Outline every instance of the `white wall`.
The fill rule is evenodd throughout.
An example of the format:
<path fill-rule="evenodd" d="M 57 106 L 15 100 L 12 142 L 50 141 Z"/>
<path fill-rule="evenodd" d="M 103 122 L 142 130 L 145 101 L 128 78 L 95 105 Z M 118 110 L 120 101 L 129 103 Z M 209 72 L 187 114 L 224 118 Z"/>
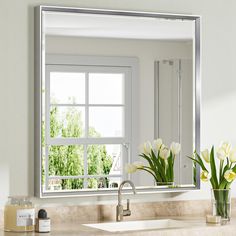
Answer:
<path fill-rule="evenodd" d="M 236 113 L 236 82 L 234 69 L 236 49 L 236 30 L 235 26 L 236 18 L 235 12 L 236 4 L 235 0 L 161 0 L 128 0 L 124 1 L 108 0 L 46 0 L 42 1 L 36 0 L 0 0 L 0 7 L 0 79 L 0 103 L 1 111 L 0 122 L 1 126 L 0 133 L 0 169 L 1 205 L 5 200 L 7 195 L 20 194 L 33 194 L 33 122 L 34 75 L 33 50 L 34 45 L 33 26 L 33 6 L 41 4 L 60 5 L 83 7 L 103 8 L 148 11 L 197 14 L 202 15 L 202 89 L 201 144 L 202 148 L 207 147 L 212 144 L 217 144 L 222 140 L 228 140 L 236 145 L 236 127 L 235 123 Z M 202 190 L 180 194 L 162 194 L 142 197 L 141 201 L 170 199 L 174 200 L 181 199 L 196 199 L 209 197 L 208 187 L 204 185 Z M 58 199 L 57 202 L 64 203 L 72 202 L 81 204 L 102 202 L 117 199 L 113 197 L 99 198 Z M 44 203 L 56 202 L 52 199 L 40 201 Z M 233 196 L 236 196 L 236 190 L 234 190 Z"/>

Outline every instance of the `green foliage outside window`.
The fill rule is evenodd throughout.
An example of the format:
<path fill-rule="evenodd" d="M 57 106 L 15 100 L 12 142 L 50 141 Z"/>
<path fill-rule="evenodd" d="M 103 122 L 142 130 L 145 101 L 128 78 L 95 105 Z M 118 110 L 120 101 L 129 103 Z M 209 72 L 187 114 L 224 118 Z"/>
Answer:
<path fill-rule="evenodd" d="M 49 162 L 49 176 L 75 176 L 84 174 L 84 149 L 83 145 L 68 145 L 54 146 L 54 145 L 49 147 L 49 154 L 48 158 Z M 73 107 L 69 107 L 66 112 L 64 121 L 58 119 L 59 115 L 58 107 L 54 106 L 51 110 L 50 113 L 50 136 L 55 138 L 56 137 L 66 138 L 71 137 L 83 137 L 83 126 L 81 114 L 78 110 Z M 87 149 L 87 157 L 88 175 L 105 175 L 109 174 L 112 166 L 112 157 L 107 154 L 106 145 L 89 145 Z M 82 189 L 84 186 L 84 179 L 62 179 L 59 183 L 59 189 L 65 190 L 76 189 Z M 98 180 L 93 178 L 88 179 L 88 188 L 98 188 Z M 89 128 L 89 137 L 100 137 L 99 133 L 93 128 Z M 45 147 L 44 134 L 45 128 L 43 123 L 42 138 L 43 148 Z M 105 187 L 108 187 L 109 182 L 107 178 L 105 178 Z M 43 171 L 43 181 L 44 179 L 44 169 Z"/>

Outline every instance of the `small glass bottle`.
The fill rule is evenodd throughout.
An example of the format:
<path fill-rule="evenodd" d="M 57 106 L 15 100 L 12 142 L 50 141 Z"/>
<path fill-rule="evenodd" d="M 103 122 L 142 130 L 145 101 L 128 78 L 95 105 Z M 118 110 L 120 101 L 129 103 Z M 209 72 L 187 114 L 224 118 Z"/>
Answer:
<path fill-rule="evenodd" d="M 36 220 L 35 231 L 41 233 L 46 233 L 50 232 L 51 228 L 51 225 L 50 218 L 48 218 L 46 210 L 42 209 L 40 209 L 38 213 L 38 218 L 36 218 Z"/>
<path fill-rule="evenodd" d="M 33 204 L 30 200 L 29 197 L 23 196 L 10 196 L 9 198 L 8 196 L 8 201 L 5 206 L 4 211 L 4 229 L 5 231 L 24 232 L 34 231 L 35 219 L 35 209 Z"/>

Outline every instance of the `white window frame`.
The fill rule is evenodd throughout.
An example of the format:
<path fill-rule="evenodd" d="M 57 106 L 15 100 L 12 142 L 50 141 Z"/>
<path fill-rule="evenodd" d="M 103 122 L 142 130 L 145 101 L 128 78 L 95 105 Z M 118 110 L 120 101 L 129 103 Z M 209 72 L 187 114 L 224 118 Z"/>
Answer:
<path fill-rule="evenodd" d="M 84 145 L 84 159 L 86 159 L 86 155 L 87 145 L 100 144 L 120 144 L 122 149 L 121 150 L 124 161 L 121 158 L 122 174 L 118 176 L 123 179 L 131 178 L 131 176 L 126 174 L 124 170 L 125 164 L 128 162 L 132 162 L 138 154 L 137 152 L 138 140 L 138 95 L 138 59 L 133 57 L 116 57 L 94 56 L 60 55 L 48 54 L 46 55 L 45 76 L 45 84 L 46 90 L 45 99 L 45 126 L 45 134 L 46 153 L 48 145 Z M 92 138 L 86 137 L 88 133 L 88 125 L 86 125 L 87 129 L 85 130 L 85 138 L 50 138 L 50 128 L 46 124 L 50 124 L 50 79 L 49 79 L 51 71 L 66 72 L 64 71 L 73 72 L 86 72 L 117 73 L 121 73 L 125 74 L 125 100 L 123 105 L 125 108 L 124 112 L 125 116 L 124 121 L 124 132 L 123 137 L 110 137 Z M 86 193 L 98 195 L 114 191 L 117 191 L 108 188 L 106 189 L 88 189 L 52 191 L 48 191 L 41 186 L 43 195 L 80 195 Z M 48 168 L 48 158 L 46 154 L 45 166 L 45 186 L 47 186 L 49 179 L 74 179 L 92 177 L 119 177 L 116 175 L 108 175 L 104 176 L 100 175 L 92 176 L 86 174 L 87 166 L 87 160 L 84 160 L 84 168 L 85 172 L 83 176 L 48 176 L 49 171 Z M 80 104 L 72 105 L 73 106 L 85 106 L 85 122 L 88 122 L 88 108 L 92 105 L 88 105 L 88 96 L 84 104 Z M 104 106 L 104 104 L 97 104 L 93 106 Z M 62 104 L 65 106 L 71 106 L 70 104 Z M 88 89 L 88 84 L 86 84 L 86 89 Z M 111 107 L 115 107 L 115 105 L 110 105 Z M 84 80 L 88 81 L 88 77 Z"/>

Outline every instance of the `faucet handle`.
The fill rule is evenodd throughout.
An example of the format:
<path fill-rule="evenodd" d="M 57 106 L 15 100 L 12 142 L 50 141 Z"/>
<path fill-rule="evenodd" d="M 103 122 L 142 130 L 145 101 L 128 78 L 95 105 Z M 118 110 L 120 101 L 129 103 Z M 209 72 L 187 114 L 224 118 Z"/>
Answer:
<path fill-rule="evenodd" d="M 130 210 L 130 201 L 131 200 L 127 199 L 127 210 Z"/>
<path fill-rule="evenodd" d="M 130 205 L 130 201 L 131 200 L 127 199 L 127 209 L 123 210 L 123 215 L 126 216 L 130 216 L 131 214 Z"/>
<path fill-rule="evenodd" d="M 125 210 L 123 210 L 123 216 L 130 216 L 131 215 L 131 211 L 127 209 Z"/>

